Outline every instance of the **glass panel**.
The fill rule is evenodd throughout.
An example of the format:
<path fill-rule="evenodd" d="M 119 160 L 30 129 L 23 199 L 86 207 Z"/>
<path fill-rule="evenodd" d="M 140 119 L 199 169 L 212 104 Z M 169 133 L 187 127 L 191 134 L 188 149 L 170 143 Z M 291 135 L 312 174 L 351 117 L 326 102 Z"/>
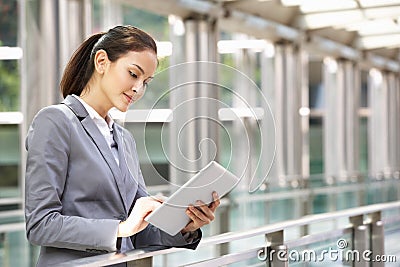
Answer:
<path fill-rule="evenodd" d="M 366 71 L 361 71 L 361 93 L 360 106 L 363 107 L 368 107 L 368 72 Z"/>
<path fill-rule="evenodd" d="M 230 69 L 235 67 L 235 63 L 234 54 L 220 54 L 220 62 L 225 65 L 230 66 L 226 68 L 218 68 L 218 83 L 223 86 L 226 87 L 221 89 L 220 92 L 219 98 L 221 102 L 228 106 L 232 106 L 232 101 L 233 96 L 232 92 L 229 91 L 236 86 L 234 86 L 235 79 L 234 74 L 236 73 Z"/>
<path fill-rule="evenodd" d="M 18 0 L 2 0 L 0 3 L 0 46 L 9 46 L 14 47 L 18 46 L 17 42 L 18 32 Z"/>
<path fill-rule="evenodd" d="M 385 255 L 388 262 L 385 263 L 385 266 L 391 266 L 389 267 L 399 266 L 400 256 L 400 246 L 398 245 L 399 239 L 399 235 L 400 229 L 399 224 L 392 224 L 390 225 L 385 225 L 384 230 L 385 242 L 384 240 Z M 397 262 L 394 260 L 397 259 Z"/>
<path fill-rule="evenodd" d="M 310 245 L 294 248 L 290 248 L 288 251 L 289 262 L 289 266 L 348 266 L 348 263 L 346 261 L 346 257 L 350 257 L 351 260 L 352 253 L 347 252 L 351 247 L 351 235 L 346 235 L 337 239 L 332 239 L 329 241 L 316 242 Z"/>
<path fill-rule="evenodd" d="M 168 129 L 168 125 L 161 123 L 129 123 L 124 126 L 131 132 L 135 139 L 142 173 L 147 186 L 165 184 L 169 179 L 169 167 L 167 159 L 169 148 L 167 143 L 161 143 L 169 140 Z"/>
<path fill-rule="evenodd" d="M 19 111 L 19 97 L 20 81 L 18 67 L 18 60 L 0 60 L 0 112 L 11 111 Z"/>
<path fill-rule="evenodd" d="M 309 122 L 309 142 L 310 164 L 310 178 L 311 186 L 313 187 L 321 185 L 323 182 L 323 177 L 315 176 L 315 174 L 320 174 L 324 172 L 323 151 L 323 119 L 319 117 L 313 117 L 311 114 Z M 324 108 L 324 91 L 322 85 L 322 60 L 314 58 L 309 60 L 309 106 L 311 111 L 316 110 L 320 110 Z"/>
<path fill-rule="evenodd" d="M 208 259 L 214 255 L 215 255 L 214 249 L 211 245 L 206 247 L 201 247 L 194 250 L 184 250 L 184 251 L 167 255 L 162 255 L 153 257 L 153 267 L 178 266 L 184 266 L 190 263 L 196 262 L 197 261 L 204 260 Z"/>
<path fill-rule="evenodd" d="M 338 192 L 337 196 L 336 194 L 337 201 L 337 205 L 336 209 L 338 210 L 349 209 L 347 208 L 357 207 L 358 205 L 358 198 L 361 190 L 354 192 L 353 191 L 347 192 Z"/>
<path fill-rule="evenodd" d="M 360 137 L 359 141 L 360 147 L 360 172 L 365 174 L 368 173 L 368 118 L 360 118 Z"/>
<path fill-rule="evenodd" d="M 15 266 L 24 267 L 34 267 L 37 260 L 38 254 L 38 247 L 29 245 L 28 241 L 26 239 L 25 235 L 25 231 L 20 231 L 18 232 L 14 232 L 0 233 L 0 262 L 3 264 L 0 266 L 9 267 Z"/>
<path fill-rule="evenodd" d="M 400 187 L 400 183 L 398 180 L 380 181 L 376 181 L 372 180 L 367 183 L 367 192 L 366 199 L 367 203 L 365 204 L 372 204 L 386 202 L 399 200 L 400 192 L 399 193 Z"/>
<path fill-rule="evenodd" d="M 101 9 L 101 1 L 103 0 L 92 0 L 92 22 L 93 32 L 97 32 L 105 30 L 103 29 L 102 28 L 102 21 L 103 19 Z"/>
<path fill-rule="evenodd" d="M 318 194 L 313 197 L 312 203 L 313 209 L 312 213 L 315 214 L 327 212 L 329 211 L 329 205 L 330 201 L 332 201 L 331 197 L 328 195 Z"/>
<path fill-rule="evenodd" d="M 126 5 L 122 4 L 123 16 L 123 23 L 126 24 L 132 25 L 139 28 L 144 30 L 152 35 L 157 41 L 169 40 L 169 28 L 168 17 L 162 16 L 149 12 L 145 10 L 138 9 L 130 5 Z"/>
<path fill-rule="evenodd" d="M 0 198 L 7 198 L 20 196 L 20 190 L 18 186 L 19 169 L 20 161 L 20 150 L 19 125 L 0 125 Z M 29 253 L 30 247 L 25 236 L 25 231 L 0 233 L 0 265 L 5 267 L 18 266 L 33 266 L 34 263 L 30 261 L 35 258 Z M 19 101 L 20 77 L 17 60 L 0 60 L 0 112 L 16 111 L 20 111 Z M 2 0 L 0 3 L 0 46 L 18 47 L 18 0 Z M 24 221 L 23 215 L 12 212 L 7 216 L 1 216 L 0 220 L 0 224 L 5 224 L 20 223 Z M 19 204 L 10 204 L 6 205 L 1 205 L 0 209 L 2 212 L 8 210 L 15 210 L 19 208 Z"/>
<path fill-rule="evenodd" d="M 319 174 L 323 173 L 324 169 L 323 152 L 323 127 L 322 118 L 310 118 L 309 125 L 309 140 L 310 148 L 309 146 L 310 154 L 310 174 Z M 320 183 L 321 181 L 316 180 L 312 179 L 311 182 L 316 183 L 314 182 Z"/>
<path fill-rule="evenodd" d="M 5 197 L 14 197 L 20 194 L 18 187 L 18 177 L 20 161 L 20 155 L 19 132 L 18 125 L 0 125 L 0 198 Z"/>
<path fill-rule="evenodd" d="M 312 110 L 313 108 L 317 109 L 320 109 L 324 107 L 324 91 L 322 85 L 322 61 L 311 61 L 310 59 L 309 66 L 309 106 Z"/>

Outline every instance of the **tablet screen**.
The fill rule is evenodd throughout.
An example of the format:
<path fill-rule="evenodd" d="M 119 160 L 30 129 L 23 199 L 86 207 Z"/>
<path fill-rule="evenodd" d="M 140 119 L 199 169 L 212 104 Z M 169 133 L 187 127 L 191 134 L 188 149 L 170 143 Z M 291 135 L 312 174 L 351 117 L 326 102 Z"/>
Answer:
<path fill-rule="evenodd" d="M 235 185 L 239 182 L 239 178 L 237 177 L 215 161 L 211 161 L 207 166 L 202 169 L 187 182 L 183 185 L 165 201 L 164 201 L 162 205 L 146 217 L 145 220 L 162 230 L 173 236 L 177 234 L 181 230 L 190 222 L 190 218 L 187 216 L 185 211 L 190 204 L 194 205 L 197 200 L 201 200 L 208 205 L 213 201 L 212 192 L 216 191 L 221 198 L 234 188 Z"/>

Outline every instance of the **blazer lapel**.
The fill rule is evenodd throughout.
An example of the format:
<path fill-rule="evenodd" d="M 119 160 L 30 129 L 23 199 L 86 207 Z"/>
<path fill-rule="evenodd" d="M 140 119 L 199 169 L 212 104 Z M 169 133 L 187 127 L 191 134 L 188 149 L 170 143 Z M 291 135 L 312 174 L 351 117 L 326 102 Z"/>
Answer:
<path fill-rule="evenodd" d="M 135 170 L 131 170 L 129 165 L 130 160 L 125 157 L 129 157 L 129 153 L 126 153 L 126 143 L 124 139 L 129 137 L 124 137 L 122 130 L 115 122 L 113 128 L 114 139 L 117 144 L 118 148 L 119 159 L 119 163 L 122 174 L 125 180 L 125 186 L 127 202 L 125 204 L 128 211 L 133 201 L 139 187 L 137 177 L 134 177 Z"/>
<path fill-rule="evenodd" d="M 120 196 L 124 204 L 125 211 L 127 211 L 126 207 L 127 203 L 122 174 L 120 169 L 111 151 L 111 150 L 103 136 L 96 125 L 90 117 L 83 105 L 79 101 L 72 96 L 68 96 L 62 103 L 68 106 L 76 115 L 81 122 L 83 127 L 94 143 L 105 160 L 109 167 L 113 175 L 119 191 Z"/>

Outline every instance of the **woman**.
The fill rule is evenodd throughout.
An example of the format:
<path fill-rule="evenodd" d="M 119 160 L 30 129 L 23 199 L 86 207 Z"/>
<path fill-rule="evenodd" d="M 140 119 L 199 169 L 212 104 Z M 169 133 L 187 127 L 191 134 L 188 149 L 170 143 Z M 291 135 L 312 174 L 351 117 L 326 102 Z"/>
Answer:
<path fill-rule="evenodd" d="M 200 208 L 190 207 L 185 211 L 192 220 L 177 236 L 170 236 L 146 222 L 143 218 L 160 205 L 159 201 L 148 196 L 140 169 L 134 139 L 126 130 L 114 123 L 108 112 L 113 106 L 122 111 L 127 111 L 129 105 L 142 97 L 157 67 L 157 49 L 154 40 L 146 33 L 132 26 L 118 26 L 105 33 L 95 34 L 82 43 L 70 60 L 65 69 L 61 82 L 61 90 L 65 99 L 62 103 L 44 108 L 35 117 L 29 130 L 26 145 L 28 152 L 26 178 L 25 212 L 27 236 L 31 243 L 41 246 L 38 266 L 54 266 L 59 263 L 96 254 L 156 245 L 183 247 L 196 249 L 202 235 L 199 228 L 213 220 L 215 210 L 219 204 L 218 196 L 214 194 L 214 200 L 209 206 L 201 204 Z M 131 158 L 129 169 L 126 159 Z"/>

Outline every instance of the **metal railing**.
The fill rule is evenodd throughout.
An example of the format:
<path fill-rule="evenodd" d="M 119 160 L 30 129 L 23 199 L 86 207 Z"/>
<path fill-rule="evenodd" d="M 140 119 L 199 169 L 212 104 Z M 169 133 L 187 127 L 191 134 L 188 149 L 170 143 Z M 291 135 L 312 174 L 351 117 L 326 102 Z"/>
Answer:
<path fill-rule="evenodd" d="M 365 252 L 367 250 L 369 259 L 364 257 L 356 260 L 350 260 L 350 264 L 354 266 L 384 266 L 384 262 L 372 261 L 374 257 L 385 254 L 384 243 L 384 227 L 385 223 L 396 223 L 400 222 L 400 215 L 395 215 L 384 220 L 381 213 L 388 210 L 400 209 L 400 201 L 377 204 L 344 210 L 314 215 L 305 216 L 299 219 L 286 221 L 272 224 L 251 230 L 221 234 L 203 239 L 198 247 L 213 246 L 258 236 L 265 236 L 265 245 L 248 250 L 222 255 L 208 259 L 187 264 L 184 266 L 219 266 L 239 262 L 245 260 L 258 258 L 261 264 L 271 266 L 288 266 L 288 249 L 311 244 L 322 241 L 340 237 L 347 234 L 351 235 L 350 242 L 352 251 Z M 127 263 L 128 266 L 152 266 L 153 257 L 160 255 L 165 255 L 182 251 L 185 249 L 177 248 L 172 248 L 156 250 L 152 249 L 143 249 L 133 250 L 126 253 L 112 253 L 85 258 L 68 262 L 61 266 L 105 266 L 118 263 Z M 301 227 L 316 223 L 339 219 L 347 218 L 349 221 L 349 226 L 334 230 L 311 235 L 301 236 L 300 238 L 292 240 L 285 240 L 284 235 L 288 228 Z M 282 255 L 279 257 L 265 257 L 272 252 L 276 252 L 275 255 Z"/>
<path fill-rule="evenodd" d="M 235 191 L 228 197 L 223 198 L 217 213 L 215 222 L 203 229 L 205 237 L 233 231 L 240 231 L 277 222 L 282 222 L 289 219 L 298 219 L 308 214 L 328 212 L 377 203 L 383 203 L 400 199 L 400 179 L 371 180 L 365 177 L 354 182 L 326 185 L 322 183 L 314 184 L 307 184 L 298 187 L 280 188 L 273 188 L 267 187 L 257 194 L 249 194 L 245 192 Z M 242 249 L 242 244 L 250 243 L 254 246 L 264 247 L 264 241 L 263 236 L 258 236 L 250 240 L 221 243 L 222 244 L 202 248 L 196 251 L 186 250 L 182 253 L 171 255 L 174 250 L 164 254 L 157 254 L 153 261 L 153 266 L 176 266 L 176 262 L 182 263 L 181 259 L 185 257 L 193 260 L 206 258 L 205 254 L 214 256 L 219 255 L 225 255 L 224 260 L 235 251 Z M 19 209 L 8 210 L 11 206 L 22 204 L 22 199 L 18 197 L 0 198 L 0 205 L 3 209 L 0 213 L 0 246 L 3 245 L 6 255 L 16 248 L 10 245 L 10 238 L 14 240 L 16 232 L 24 233 L 25 229 L 23 218 L 23 211 Z M 321 225 L 305 225 L 285 231 L 285 238 L 288 240 L 316 232 Z M 152 193 L 161 192 L 169 196 L 171 189 L 169 185 L 149 186 L 148 191 Z M 251 209 L 253 213 L 255 207 L 259 213 L 256 220 L 248 225 L 243 218 Z M 344 217 L 344 220 L 338 219 L 328 223 L 324 223 L 324 227 L 328 224 L 331 229 L 337 229 L 348 221 Z M 37 257 L 37 247 L 32 247 L 20 240 L 21 246 L 25 247 L 33 260 Z M 391 238 L 396 235 L 398 230 L 385 231 L 390 236 L 386 241 L 390 247 L 393 242 Z M 274 213 L 275 208 L 285 209 L 285 212 Z M 295 242 L 309 240 L 310 234 L 306 238 L 302 237 Z M 254 251 L 246 256 L 254 259 Z M 313 181 L 324 178 L 323 177 L 313 177 Z M 287 241 L 285 245 L 290 245 L 292 241 Z M 257 262 L 257 266 L 265 263 Z M 205 238 L 203 242 L 209 239 Z M 327 236 L 326 232 L 323 236 Z M 150 251 L 142 251 L 142 253 Z"/>

